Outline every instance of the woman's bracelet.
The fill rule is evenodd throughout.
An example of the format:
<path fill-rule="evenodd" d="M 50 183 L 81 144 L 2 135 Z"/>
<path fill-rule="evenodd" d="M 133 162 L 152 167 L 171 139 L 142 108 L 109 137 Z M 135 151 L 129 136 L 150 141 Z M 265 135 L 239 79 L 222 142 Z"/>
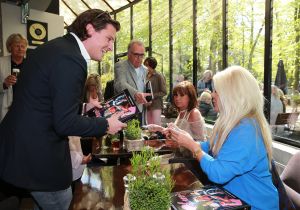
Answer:
<path fill-rule="evenodd" d="M 193 153 L 193 158 L 194 158 L 198 160 L 198 157 L 201 152 L 202 154 L 202 149 L 200 147 L 196 149 Z"/>

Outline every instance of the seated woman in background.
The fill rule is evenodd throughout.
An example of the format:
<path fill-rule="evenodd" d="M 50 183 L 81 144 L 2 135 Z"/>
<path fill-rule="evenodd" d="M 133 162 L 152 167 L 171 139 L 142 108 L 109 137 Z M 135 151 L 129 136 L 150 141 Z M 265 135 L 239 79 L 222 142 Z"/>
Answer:
<path fill-rule="evenodd" d="M 216 120 L 217 116 L 217 112 L 214 111 L 214 108 L 212 104 L 212 97 L 210 92 L 206 91 L 204 91 L 199 98 L 199 109 L 201 113 L 202 116 L 206 119 L 212 120 Z"/>
<path fill-rule="evenodd" d="M 197 108 L 197 104 L 198 106 L 197 100 L 196 91 L 192 83 L 188 81 L 183 81 L 178 84 L 172 91 L 173 98 L 173 102 L 175 106 L 179 112 L 178 116 L 174 123 L 175 125 L 184 130 L 190 134 L 194 140 L 199 141 L 203 141 L 206 139 L 206 135 L 204 121 L 199 110 Z M 148 124 L 148 128 L 150 132 L 157 132 L 155 131 L 163 132 L 167 128 L 152 124 Z M 189 151 L 181 151 L 185 157 L 191 155 Z M 175 147 L 177 145 L 168 145 Z M 182 148 L 179 150 L 183 150 Z"/>
<path fill-rule="evenodd" d="M 213 72 L 210 70 L 205 70 L 202 77 L 197 83 L 197 94 L 200 96 L 202 93 L 203 92 L 207 90 L 212 92 L 213 85 L 212 82 Z"/>
<path fill-rule="evenodd" d="M 198 143 L 194 141 L 190 134 L 182 130 L 174 129 L 170 128 L 166 130 L 167 136 L 182 146 L 193 152 L 195 158 L 199 161 L 199 165 L 213 183 L 221 184 L 227 190 L 246 202 L 250 205 L 252 210 L 279 209 L 278 192 L 272 182 L 272 177 L 270 171 L 272 155 L 272 143 L 270 129 L 263 112 L 264 102 L 263 96 L 259 89 L 258 83 L 248 70 L 238 66 L 232 66 L 216 74 L 213 79 L 214 86 L 214 90 L 212 94 L 215 108 L 219 112 L 219 116 L 214 126 L 212 136 L 210 141 Z"/>

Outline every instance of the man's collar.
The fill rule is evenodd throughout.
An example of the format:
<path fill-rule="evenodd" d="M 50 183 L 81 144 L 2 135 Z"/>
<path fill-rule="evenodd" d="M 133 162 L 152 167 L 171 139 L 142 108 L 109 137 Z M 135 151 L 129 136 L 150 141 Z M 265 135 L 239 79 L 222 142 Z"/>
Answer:
<path fill-rule="evenodd" d="M 69 33 L 72 35 L 73 35 L 77 42 L 79 46 L 81 53 L 85 60 L 86 60 L 87 64 L 89 64 L 91 59 L 90 56 L 87 51 L 84 45 L 80 39 L 79 39 L 77 35 L 72 32 Z"/>

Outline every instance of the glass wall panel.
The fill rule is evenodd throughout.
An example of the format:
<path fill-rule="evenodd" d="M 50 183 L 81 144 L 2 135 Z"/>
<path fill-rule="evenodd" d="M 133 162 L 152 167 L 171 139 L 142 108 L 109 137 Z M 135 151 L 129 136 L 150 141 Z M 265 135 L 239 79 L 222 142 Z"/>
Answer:
<path fill-rule="evenodd" d="M 85 4 L 80 1 L 64 0 L 65 3 L 78 15 L 83 12 L 87 10 L 88 10 L 88 8 Z"/>
<path fill-rule="evenodd" d="M 198 53 L 197 57 L 198 63 L 197 70 L 198 80 L 202 77 L 203 72 L 208 69 L 213 71 L 214 73 L 222 69 L 222 1 L 216 0 L 212 0 L 208 1 L 204 0 L 197 0 L 197 38 L 198 46 L 197 44 Z"/>
<path fill-rule="evenodd" d="M 145 47 L 149 46 L 149 19 L 148 4 L 148 0 L 144 0 L 134 5 L 133 8 L 133 38 L 144 42 Z"/>
<path fill-rule="evenodd" d="M 127 52 L 127 48 L 128 44 L 130 41 L 130 8 L 127 8 L 127 9 L 120 12 L 116 14 L 116 19 L 120 22 L 121 26 L 121 30 L 117 33 L 117 37 L 116 41 L 117 45 L 117 54 Z"/>
<path fill-rule="evenodd" d="M 260 82 L 263 82 L 264 62 L 264 52 L 265 20 L 264 22 L 265 14 L 265 0 L 228 0 L 228 65 L 239 65 L 244 67 L 251 71 L 257 77 Z"/>
<path fill-rule="evenodd" d="M 294 113 L 299 112 L 300 108 L 299 81 L 299 77 L 300 65 L 299 61 L 300 55 L 300 0 L 275 0 L 273 6 L 273 41 L 272 64 L 272 85 L 271 106 L 271 123 L 276 140 L 283 140 L 279 137 L 282 137 L 289 141 L 288 139 L 295 140 L 299 140 L 300 132 L 300 118 L 295 114 L 289 114 L 285 125 L 277 125 L 280 123 L 275 119 L 278 117 L 278 113 Z"/>
<path fill-rule="evenodd" d="M 152 0 L 152 56 L 156 58 L 158 62 L 158 64 L 156 68 L 157 71 L 162 73 L 164 75 L 167 82 L 167 88 L 169 88 L 169 8 L 168 1 L 164 0 Z"/>
<path fill-rule="evenodd" d="M 69 10 L 67 6 L 61 1 L 60 0 L 60 5 L 59 12 L 60 10 L 60 15 L 64 17 L 64 21 L 67 25 L 71 25 L 71 24 L 76 17 L 75 14 L 72 13 L 71 10 Z"/>
<path fill-rule="evenodd" d="M 193 4 L 192 0 L 185 1 L 179 0 L 173 0 L 173 76 L 174 80 L 175 80 L 173 84 L 176 85 L 176 80 L 180 79 L 178 75 L 182 76 L 183 75 L 186 80 L 192 81 L 192 67 L 193 67 L 192 63 L 193 59 L 192 55 L 193 49 L 192 45 L 193 41 L 192 18 L 193 11 L 192 13 Z"/>
<path fill-rule="evenodd" d="M 95 8 L 100 9 L 104 11 L 108 11 L 110 12 L 113 10 L 103 1 L 88 0 L 84 0 L 84 2 L 86 2 L 90 7 L 91 8 Z"/>

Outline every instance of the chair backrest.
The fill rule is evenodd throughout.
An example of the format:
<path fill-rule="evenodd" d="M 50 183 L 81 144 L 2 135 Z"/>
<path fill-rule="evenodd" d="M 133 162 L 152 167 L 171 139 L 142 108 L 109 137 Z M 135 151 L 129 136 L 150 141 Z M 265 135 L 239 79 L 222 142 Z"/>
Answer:
<path fill-rule="evenodd" d="M 300 151 L 295 154 L 292 157 L 288 162 L 285 168 L 280 177 L 284 184 L 288 186 L 286 189 L 287 193 L 297 209 L 300 209 L 300 175 L 299 177 L 300 169 Z"/>
<path fill-rule="evenodd" d="M 278 192 L 279 200 L 279 204 L 280 210 L 295 210 L 295 208 L 293 204 L 286 191 L 284 184 L 280 178 L 278 173 L 276 169 L 275 163 L 272 159 L 272 166 L 271 170 L 272 176 L 272 180 L 275 187 L 277 188 Z"/>
<path fill-rule="evenodd" d="M 298 118 L 299 114 L 299 112 L 295 112 L 293 113 L 279 113 L 277 116 L 275 124 L 276 125 L 293 124 L 291 125 L 295 124 Z"/>

